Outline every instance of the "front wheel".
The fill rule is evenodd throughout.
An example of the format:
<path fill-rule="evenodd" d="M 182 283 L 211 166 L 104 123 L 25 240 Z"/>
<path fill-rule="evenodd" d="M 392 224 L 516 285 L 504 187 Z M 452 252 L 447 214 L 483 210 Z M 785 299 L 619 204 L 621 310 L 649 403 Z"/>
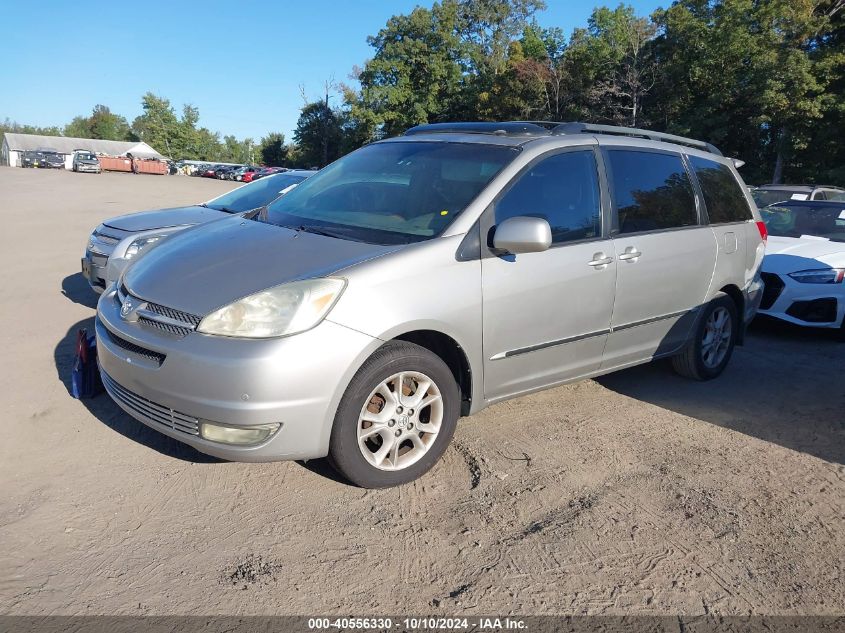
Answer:
<path fill-rule="evenodd" d="M 672 358 L 675 371 L 683 376 L 701 381 L 713 379 L 722 373 L 730 360 L 735 346 L 739 327 L 737 309 L 733 300 L 724 293 L 718 293 L 703 309 L 703 313 L 697 323 L 693 337 L 685 350 Z"/>
<path fill-rule="evenodd" d="M 448 366 L 437 356 L 423 347 L 403 341 L 391 341 L 375 352 L 364 364 L 352 380 L 339 405 L 331 435 L 329 459 L 336 470 L 353 483 L 366 488 L 383 488 L 407 483 L 419 477 L 429 470 L 443 454 L 454 433 L 460 410 L 460 393 L 454 377 Z"/>

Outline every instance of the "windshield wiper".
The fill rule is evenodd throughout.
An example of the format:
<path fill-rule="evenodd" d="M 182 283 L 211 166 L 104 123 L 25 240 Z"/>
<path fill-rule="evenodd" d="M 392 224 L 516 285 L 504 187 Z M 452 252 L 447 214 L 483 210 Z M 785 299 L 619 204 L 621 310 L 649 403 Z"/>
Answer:
<path fill-rule="evenodd" d="M 300 225 L 296 227 L 287 227 L 299 232 L 305 232 L 324 236 L 339 239 L 351 239 L 347 236 L 341 235 L 313 226 L 307 225 Z"/>

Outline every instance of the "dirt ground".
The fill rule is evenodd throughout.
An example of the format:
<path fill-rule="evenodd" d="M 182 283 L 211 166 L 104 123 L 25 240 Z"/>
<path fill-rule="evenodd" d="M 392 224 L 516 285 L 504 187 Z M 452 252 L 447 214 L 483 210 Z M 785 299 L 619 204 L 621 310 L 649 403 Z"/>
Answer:
<path fill-rule="evenodd" d="M 222 193 L 233 184 L 185 177 L 102 175 L 0 168 L 2 387 L 0 405 L 0 613 L 11 614 L 623 614 L 842 614 L 845 610 L 845 344 L 827 335 L 757 325 L 723 377 L 706 385 L 682 380 L 660 363 L 510 401 L 463 420 L 441 464 L 419 482 L 395 490 L 365 491 L 338 482 L 323 463 L 230 464 L 210 459 L 133 421 L 105 396 L 77 402 L 68 393 L 75 331 L 92 325 L 95 300 L 78 271 L 88 233 L 101 219 L 126 212 L 201 201 Z"/>

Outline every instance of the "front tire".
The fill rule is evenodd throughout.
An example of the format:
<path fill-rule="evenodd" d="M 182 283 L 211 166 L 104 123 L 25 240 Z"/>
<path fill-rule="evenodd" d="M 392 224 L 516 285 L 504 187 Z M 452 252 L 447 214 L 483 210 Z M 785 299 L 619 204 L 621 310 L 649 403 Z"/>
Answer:
<path fill-rule="evenodd" d="M 703 309 L 703 313 L 696 325 L 692 340 L 682 352 L 672 358 L 674 370 L 682 376 L 701 381 L 711 380 L 722 373 L 730 360 L 735 346 L 739 329 L 738 314 L 736 304 L 727 294 L 719 292 Z"/>
<path fill-rule="evenodd" d="M 400 485 L 416 479 L 428 471 L 442 456 L 454 433 L 460 411 L 460 392 L 452 373 L 442 359 L 423 347 L 405 341 L 390 341 L 375 352 L 355 374 L 340 403 L 335 418 L 330 441 L 329 461 L 336 470 L 354 484 L 366 488 L 382 488 Z"/>

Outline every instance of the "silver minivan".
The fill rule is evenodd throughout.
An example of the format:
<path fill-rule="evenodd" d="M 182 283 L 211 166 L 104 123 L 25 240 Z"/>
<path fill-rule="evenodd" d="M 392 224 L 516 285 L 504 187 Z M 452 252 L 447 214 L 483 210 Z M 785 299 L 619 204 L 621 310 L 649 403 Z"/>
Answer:
<path fill-rule="evenodd" d="M 341 158 L 253 217 L 233 217 L 180 232 L 133 264 L 99 299 L 96 327 L 102 379 L 113 400 L 136 419 L 207 454 L 238 461 L 305 460 L 327 456 L 339 473 L 362 487 L 383 487 L 405 483 L 427 472 L 445 451 L 459 418 L 506 399 L 670 356 L 679 373 L 701 381 L 717 377 L 724 369 L 760 302 L 765 228 L 732 161 L 704 142 L 641 130 L 592 125 L 512 122 L 424 125 L 402 136 L 371 144 Z"/>

